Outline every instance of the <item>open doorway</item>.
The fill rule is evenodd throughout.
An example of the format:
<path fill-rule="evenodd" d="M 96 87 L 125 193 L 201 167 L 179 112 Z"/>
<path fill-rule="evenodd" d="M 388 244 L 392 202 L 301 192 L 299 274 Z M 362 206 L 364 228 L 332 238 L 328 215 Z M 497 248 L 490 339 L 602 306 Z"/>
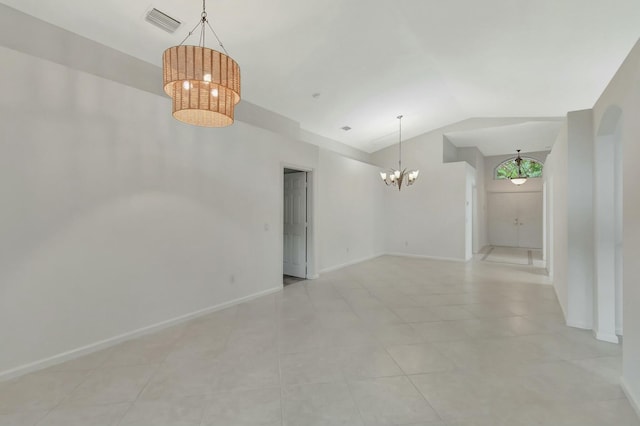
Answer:
<path fill-rule="evenodd" d="M 532 266 L 538 268 L 543 268 L 544 264 L 542 252 L 543 246 L 543 192 L 494 192 L 488 194 L 488 204 L 489 246 L 481 260 Z"/>
<path fill-rule="evenodd" d="M 308 271 L 309 212 L 308 201 L 309 172 L 284 167 L 283 208 L 283 285 L 289 285 L 306 279 Z"/>

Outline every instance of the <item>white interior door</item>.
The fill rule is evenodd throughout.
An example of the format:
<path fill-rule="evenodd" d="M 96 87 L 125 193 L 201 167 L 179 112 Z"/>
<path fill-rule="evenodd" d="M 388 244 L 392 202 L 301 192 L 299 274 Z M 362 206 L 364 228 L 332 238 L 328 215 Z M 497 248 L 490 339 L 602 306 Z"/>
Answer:
<path fill-rule="evenodd" d="M 489 245 L 500 246 L 518 247 L 518 228 L 516 224 L 518 214 L 516 201 L 513 196 L 513 193 L 488 193 L 488 212 L 489 234 Z"/>
<path fill-rule="evenodd" d="M 301 278 L 306 278 L 307 221 L 307 185 L 306 172 L 297 172 L 284 174 L 284 228 L 283 251 L 283 270 L 284 274 Z"/>
<path fill-rule="evenodd" d="M 542 239 L 543 233 L 542 229 L 543 219 L 543 201 L 541 192 L 530 192 L 526 193 L 516 193 L 517 197 L 518 221 L 518 243 L 517 247 L 534 248 L 542 248 Z"/>
<path fill-rule="evenodd" d="M 542 192 L 529 192 L 525 193 L 488 193 L 489 233 L 489 241 L 491 245 L 502 246 L 532 248 L 542 248 L 542 242 L 543 232 L 542 228 L 543 218 L 543 207 Z"/>

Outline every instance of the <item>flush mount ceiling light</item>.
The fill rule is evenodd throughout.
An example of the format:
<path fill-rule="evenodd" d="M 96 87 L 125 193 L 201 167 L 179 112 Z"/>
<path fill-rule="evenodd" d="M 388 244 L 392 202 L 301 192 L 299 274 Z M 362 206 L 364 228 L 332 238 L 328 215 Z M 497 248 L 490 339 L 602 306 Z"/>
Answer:
<path fill-rule="evenodd" d="M 527 181 L 527 177 L 526 176 L 522 174 L 521 165 L 522 161 L 523 161 L 520 155 L 520 149 L 518 149 L 517 152 L 517 156 L 514 160 L 514 161 L 517 166 L 518 175 L 513 177 L 510 177 L 510 181 L 514 184 L 518 186 L 519 186 L 523 184 Z"/>
<path fill-rule="evenodd" d="M 407 169 L 402 169 L 402 165 L 401 158 L 402 154 L 401 145 L 402 139 L 401 135 L 402 127 L 401 121 L 404 116 L 400 115 L 396 117 L 399 121 L 399 159 L 398 164 L 399 166 L 397 170 L 392 170 L 388 173 L 384 172 L 380 172 L 380 176 L 384 183 L 387 185 L 397 186 L 399 192 L 404 182 L 407 186 L 411 186 L 417 178 L 419 174 L 419 170 L 415 170 L 407 171 Z"/>
<path fill-rule="evenodd" d="M 201 18 L 199 22 L 178 46 L 168 48 L 163 54 L 163 76 L 164 90 L 172 99 L 174 117 L 183 122 L 199 126 L 212 127 L 222 127 L 230 125 L 234 122 L 234 107 L 240 100 L 240 70 L 238 64 L 230 57 L 216 33 L 208 22 L 205 4 L 203 0 Z M 205 47 L 205 26 L 210 29 L 224 53 L 213 50 Z M 191 45 L 184 45 L 185 41 L 196 31 L 200 27 L 199 45 L 195 46 Z"/>

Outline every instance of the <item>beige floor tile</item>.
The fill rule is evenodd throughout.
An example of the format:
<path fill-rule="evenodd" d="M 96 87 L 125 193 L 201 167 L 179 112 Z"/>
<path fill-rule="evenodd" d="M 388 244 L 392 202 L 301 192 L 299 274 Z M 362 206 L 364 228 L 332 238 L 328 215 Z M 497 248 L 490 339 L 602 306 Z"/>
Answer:
<path fill-rule="evenodd" d="M 0 426 L 35 426 L 37 422 L 43 418 L 48 412 L 46 411 L 31 411 L 27 412 L 24 412 L 8 414 L 0 414 Z"/>
<path fill-rule="evenodd" d="M 409 375 L 413 374 L 428 373 L 444 371 L 450 371 L 456 368 L 455 364 L 439 352 L 433 344 L 415 344 L 413 345 L 400 345 L 387 347 L 387 351 L 398 364 L 405 374 Z"/>
<path fill-rule="evenodd" d="M 383 307 L 373 308 L 357 309 L 355 312 L 365 323 L 370 324 L 396 324 L 401 323 L 404 321 L 390 309 L 384 306 Z"/>
<path fill-rule="evenodd" d="M 433 313 L 437 315 L 440 320 L 448 321 L 452 321 L 470 319 L 474 318 L 474 315 L 467 310 L 460 306 L 435 306 L 430 308 Z"/>
<path fill-rule="evenodd" d="M 82 384 L 75 389 L 63 403 L 63 407 L 96 405 L 97 404 L 113 404 L 134 401 L 138 396 L 158 367 L 157 365 L 136 365 L 134 366 L 103 368 L 98 369 L 89 374 Z"/>
<path fill-rule="evenodd" d="M 640 426 L 640 422 L 619 388 L 622 346 L 596 341 L 589 331 L 567 328 L 552 287 L 544 284 L 548 277 L 532 272 L 531 268 L 476 262 L 463 263 L 385 256 L 322 275 L 319 279 L 292 284 L 279 293 L 213 313 L 178 326 L 11 381 L 0 383 L 0 426 L 76 425 L 241 426 L 293 426 L 383 424 L 432 426 Z M 121 425 L 112 421 L 121 415 Z"/>
<path fill-rule="evenodd" d="M 202 422 L 202 426 L 280 426 L 282 421 L 281 392 L 280 388 L 265 389 L 219 394 L 213 395 L 209 400 Z"/>
<path fill-rule="evenodd" d="M 146 400 L 171 399 L 210 394 L 214 392 L 215 376 L 219 370 L 220 362 L 216 359 L 211 360 L 203 359 L 196 359 L 180 363 L 164 364 L 159 367 L 142 392 L 139 399 Z"/>
<path fill-rule="evenodd" d="M 571 363 L 581 367 L 584 369 L 597 376 L 601 379 L 613 384 L 619 384 L 622 373 L 622 361 L 621 357 L 600 357 L 590 359 L 574 360 L 570 361 Z"/>
<path fill-rule="evenodd" d="M 411 324 L 387 324 L 383 325 L 379 325 L 372 328 L 373 333 L 377 341 L 384 346 L 402 344 L 407 344 L 424 342 L 424 338 L 413 328 Z"/>
<path fill-rule="evenodd" d="M 83 407 L 74 407 L 54 409 L 39 422 L 36 424 L 39 426 L 84 426 L 88 425 L 97 426 L 115 426 L 130 407 L 130 403 L 123 403 L 112 405 L 102 405 Z"/>
<path fill-rule="evenodd" d="M 318 383 L 344 382 L 344 378 L 339 360 L 335 352 L 331 350 L 324 349 L 315 351 L 286 354 L 281 355 L 280 360 L 280 368 L 282 381 L 283 385 L 298 385 Z"/>
<path fill-rule="evenodd" d="M 431 308 L 419 307 L 402 307 L 400 308 L 392 308 L 393 312 L 401 318 L 404 322 L 411 323 L 420 322 L 439 321 L 443 319 L 440 316 L 431 310 Z"/>
<path fill-rule="evenodd" d="M 569 338 L 563 334 L 559 333 L 551 334 L 539 334 L 514 337 L 513 339 L 520 344 L 534 347 L 537 352 L 549 359 L 556 359 L 571 360 L 591 358 L 608 355 L 607 348 L 587 341 Z"/>
<path fill-rule="evenodd" d="M 0 413 L 3 414 L 27 411 L 49 410 L 55 407 L 64 399 L 86 378 L 89 373 L 85 371 L 70 371 L 48 372 L 47 371 L 28 375 L 6 382 L 0 383 Z"/>
<path fill-rule="evenodd" d="M 467 333 L 461 321 L 441 321 L 439 322 L 415 323 L 410 325 L 424 338 L 425 342 L 462 340 L 470 339 L 471 338 Z"/>
<path fill-rule="evenodd" d="M 479 303 L 466 305 L 464 308 L 465 309 L 472 314 L 477 318 L 494 318 L 516 316 L 517 314 L 506 306 L 502 304 L 493 302 L 489 303 Z"/>
<path fill-rule="evenodd" d="M 203 396 L 191 397 L 169 399 L 162 399 L 150 401 L 138 401 L 134 403 L 124 416 L 118 426 L 141 426 L 145 425 L 162 426 L 200 426 L 204 411 L 205 406 L 207 402 Z"/>
<path fill-rule="evenodd" d="M 332 383 L 328 384 L 318 384 L 284 387 L 283 392 L 283 398 L 284 426 L 314 426 L 363 425 L 358 408 L 353 399 L 346 383 Z"/>
<path fill-rule="evenodd" d="M 525 403 L 534 400 L 535 394 L 525 389 L 520 380 L 505 376 L 475 372 L 454 371 L 456 372 L 433 373 L 421 375 L 409 376 L 412 381 L 439 415 L 446 421 L 455 421 L 494 416 L 492 417 L 499 418 L 519 409 Z"/>
<path fill-rule="evenodd" d="M 618 383 L 612 384 L 610 380 L 604 379 L 577 365 L 561 361 L 540 364 L 524 366 L 518 374 L 524 376 L 524 387 L 535 393 L 538 400 L 560 402 L 569 401 L 592 401 L 616 399 L 625 397 Z"/>
<path fill-rule="evenodd" d="M 243 355 L 236 353 L 230 353 L 228 357 L 223 354 L 219 357 L 220 363 L 214 368 L 214 384 L 213 389 L 217 391 L 225 391 L 268 388 L 280 386 L 279 363 L 277 352 L 251 352 Z"/>
<path fill-rule="evenodd" d="M 514 338 L 494 338 L 496 339 L 468 340 L 433 342 L 437 349 L 460 369 L 474 370 L 481 369 L 498 369 L 543 361 L 551 357 L 548 353 L 539 351 L 535 346 L 518 341 Z"/>
<path fill-rule="evenodd" d="M 535 402 L 522 405 L 518 412 L 513 412 L 501 417 L 495 424 L 501 426 L 515 425 L 520 426 L 606 426 L 610 425 L 621 426 L 640 426 L 640 420 L 625 399 L 610 400 L 585 403 Z"/>
<path fill-rule="evenodd" d="M 398 376 L 403 374 L 401 369 L 388 353 L 383 348 L 374 346 L 347 346 L 333 349 L 334 353 L 337 358 L 344 377 L 348 379 L 373 378 L 381 377 Z"/>
<path fill-rule="evenodd" d="M 439 416 L 416 389 L 407 377 L 387 377 L 349 382 L 349 384 L 363 419 L 366 425 L 395 425 L 408 424 L 426 421 L 440 420 Z"/>

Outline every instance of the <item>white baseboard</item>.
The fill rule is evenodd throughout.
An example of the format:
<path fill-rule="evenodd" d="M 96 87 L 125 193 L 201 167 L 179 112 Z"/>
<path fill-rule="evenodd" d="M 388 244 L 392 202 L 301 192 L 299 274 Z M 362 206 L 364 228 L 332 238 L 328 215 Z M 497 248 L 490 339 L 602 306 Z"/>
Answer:
<path fill-rule="evenodd" d="M 0 372 L 0 382 L 4 381 L 49 367 L 58 364 L 110 347 L 131 339 L 155 332 L 174 325 L 230 307 L 251 300 L 281 291 L 283 287 L 276 287 L 206 308 L 148 326 L 125 333 L 47 358 L 33 362 L 8 370 Z"/>
<path fill-rule="evenodd" d="M 320 273 L 325 273 L 334 271 L 350 266 L 370 260 L 374 259 L 383 255 L 384 254 L 378 254 L 370 256 L 351 261 L 337 265 L 331 266 L 320 270 Z"/>
<path fill-rule="evenodd" d="M 628 385 L 623 377 L 620 384 L 630 404 L 635 411 L 638 417 L 640 418 L 640 400 L 637 395 L 635 395 Z"/>
<path fill-rule="evenodd" d="M 611 343 L 620 344 L 618 336 L 614 333 L 603 332 L 601 331 L 595 331 L 594 329 L 594 334 L 597 340 L 598 340 Z"/>
<path fill-rule="evenodd" d="M 567 326 L 577 328 L 586 330 L 590 330 L 592 329 L 592 325 L 570 320 L 566 320 L 566 324 Z"/>
<path fill-rule="evenodd" d="M 386 253 L 385 255 L 411 258 L 422 259 L 436 260 L 447 261 L 462 262 L 466 262 L 467 260 L 460 258 L 440 257 L 436 256 L 420 255 L 405 253 L 398 253 L 392 252 L 394 253 Z"/>

